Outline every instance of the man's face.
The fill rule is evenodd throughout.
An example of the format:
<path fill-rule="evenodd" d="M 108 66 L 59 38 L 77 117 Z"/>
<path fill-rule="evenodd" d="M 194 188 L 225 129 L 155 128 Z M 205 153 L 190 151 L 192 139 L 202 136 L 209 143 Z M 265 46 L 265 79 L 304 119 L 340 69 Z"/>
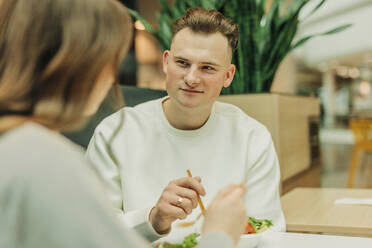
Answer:
<path fill-rule="evenodd" d="M 195 33 L 190 28 L 186 28 L 179 31 L 173 39 L 170 51 L 165 51 L 163 57 L 163 69 L 166 76 L 166 89 L 171 98 L 173 103 L 177 104 L 179 107 L 196 108 L 211 107 L 220 94 L 222 87 L 228 87 L 232 81 L 235 71 L 235 66 L 230 63 L 231 59 L 231 52 L 229 47 L 227 38 L 220 33 L 208 34 Z"/>

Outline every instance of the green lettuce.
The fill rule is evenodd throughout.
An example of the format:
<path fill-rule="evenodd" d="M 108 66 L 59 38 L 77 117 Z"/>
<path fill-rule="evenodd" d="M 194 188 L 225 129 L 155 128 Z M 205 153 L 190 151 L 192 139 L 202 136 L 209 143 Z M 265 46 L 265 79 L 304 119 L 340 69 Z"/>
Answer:
<path fill-rule="evenodd" d="M 196 233 L 194 233 L 185 237 L 182 243 L 180 244 L 163 243 L 160 247 L 165 248 L 191 248 L 195 247 L 198 243 L 196 238 L 200 235 Z"/>

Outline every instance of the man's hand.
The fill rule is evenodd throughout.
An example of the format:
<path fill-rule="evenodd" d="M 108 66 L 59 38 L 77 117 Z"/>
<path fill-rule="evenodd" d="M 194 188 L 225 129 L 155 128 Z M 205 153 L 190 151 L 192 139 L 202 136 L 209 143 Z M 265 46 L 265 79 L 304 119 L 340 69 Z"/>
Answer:
<path fill-rule="evenodd" d="M 201 183 L 201 177 L 185 177 L 170 182 L 163 191 L 157 203 L 151 211 L 149 216 L 149 220 L 156 232 L 160 234 L 164 234 L 169 232 L 171 227 L 172 222 L 178 219 L 184 219 L 191 213 L 193 209 L 197 207 L 198 203 L 197 198 L 197 193 L 203 196 L 205 195 L 205 191 Z"/>

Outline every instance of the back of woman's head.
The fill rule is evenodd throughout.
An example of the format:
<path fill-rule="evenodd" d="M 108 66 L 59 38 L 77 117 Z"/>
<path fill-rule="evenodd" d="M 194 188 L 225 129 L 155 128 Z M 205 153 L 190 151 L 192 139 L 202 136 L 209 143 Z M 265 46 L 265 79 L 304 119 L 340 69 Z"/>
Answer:
<path fill-rule="evenodd" d="M 16 115 L 26 116 L 52 128 L 62 128 L 79 120 L 98 77 L 104 67 L 110 64 L 116 67 L 127 51 L 131 38 L 131 20 L 124 6 L 115 0 L 6 0 L 0 2 L 0 116 Z"/>

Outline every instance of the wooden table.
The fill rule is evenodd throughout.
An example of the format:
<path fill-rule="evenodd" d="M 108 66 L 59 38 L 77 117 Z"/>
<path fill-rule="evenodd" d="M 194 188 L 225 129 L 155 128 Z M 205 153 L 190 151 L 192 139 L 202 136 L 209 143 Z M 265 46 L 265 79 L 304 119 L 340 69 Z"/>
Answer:
<path fill-rule="evenodd" d="M 342 236 L 328 235 L 324 235 L 292 233 L 269 232 L 263 236 L 257 248 L 335 248 L 372 248 L 372 238 L 349 237 Z M 252 248 L 248 243 L 241 240 L 237 248 Z"/>
<path fill-rule="evenodd" d="M 283 196 L 281 199 L 283 211 L 286 219 L 287 227 L 287 232 L 296 232 L 327 233 L 353 235 L 368 236 L 372 235 L 372 205 L 346 205 L 334 204 L 335 200 L 341 198 L 372 198 L 372 189 L 344 189 L 322 188 L 296 188 Z"/>

